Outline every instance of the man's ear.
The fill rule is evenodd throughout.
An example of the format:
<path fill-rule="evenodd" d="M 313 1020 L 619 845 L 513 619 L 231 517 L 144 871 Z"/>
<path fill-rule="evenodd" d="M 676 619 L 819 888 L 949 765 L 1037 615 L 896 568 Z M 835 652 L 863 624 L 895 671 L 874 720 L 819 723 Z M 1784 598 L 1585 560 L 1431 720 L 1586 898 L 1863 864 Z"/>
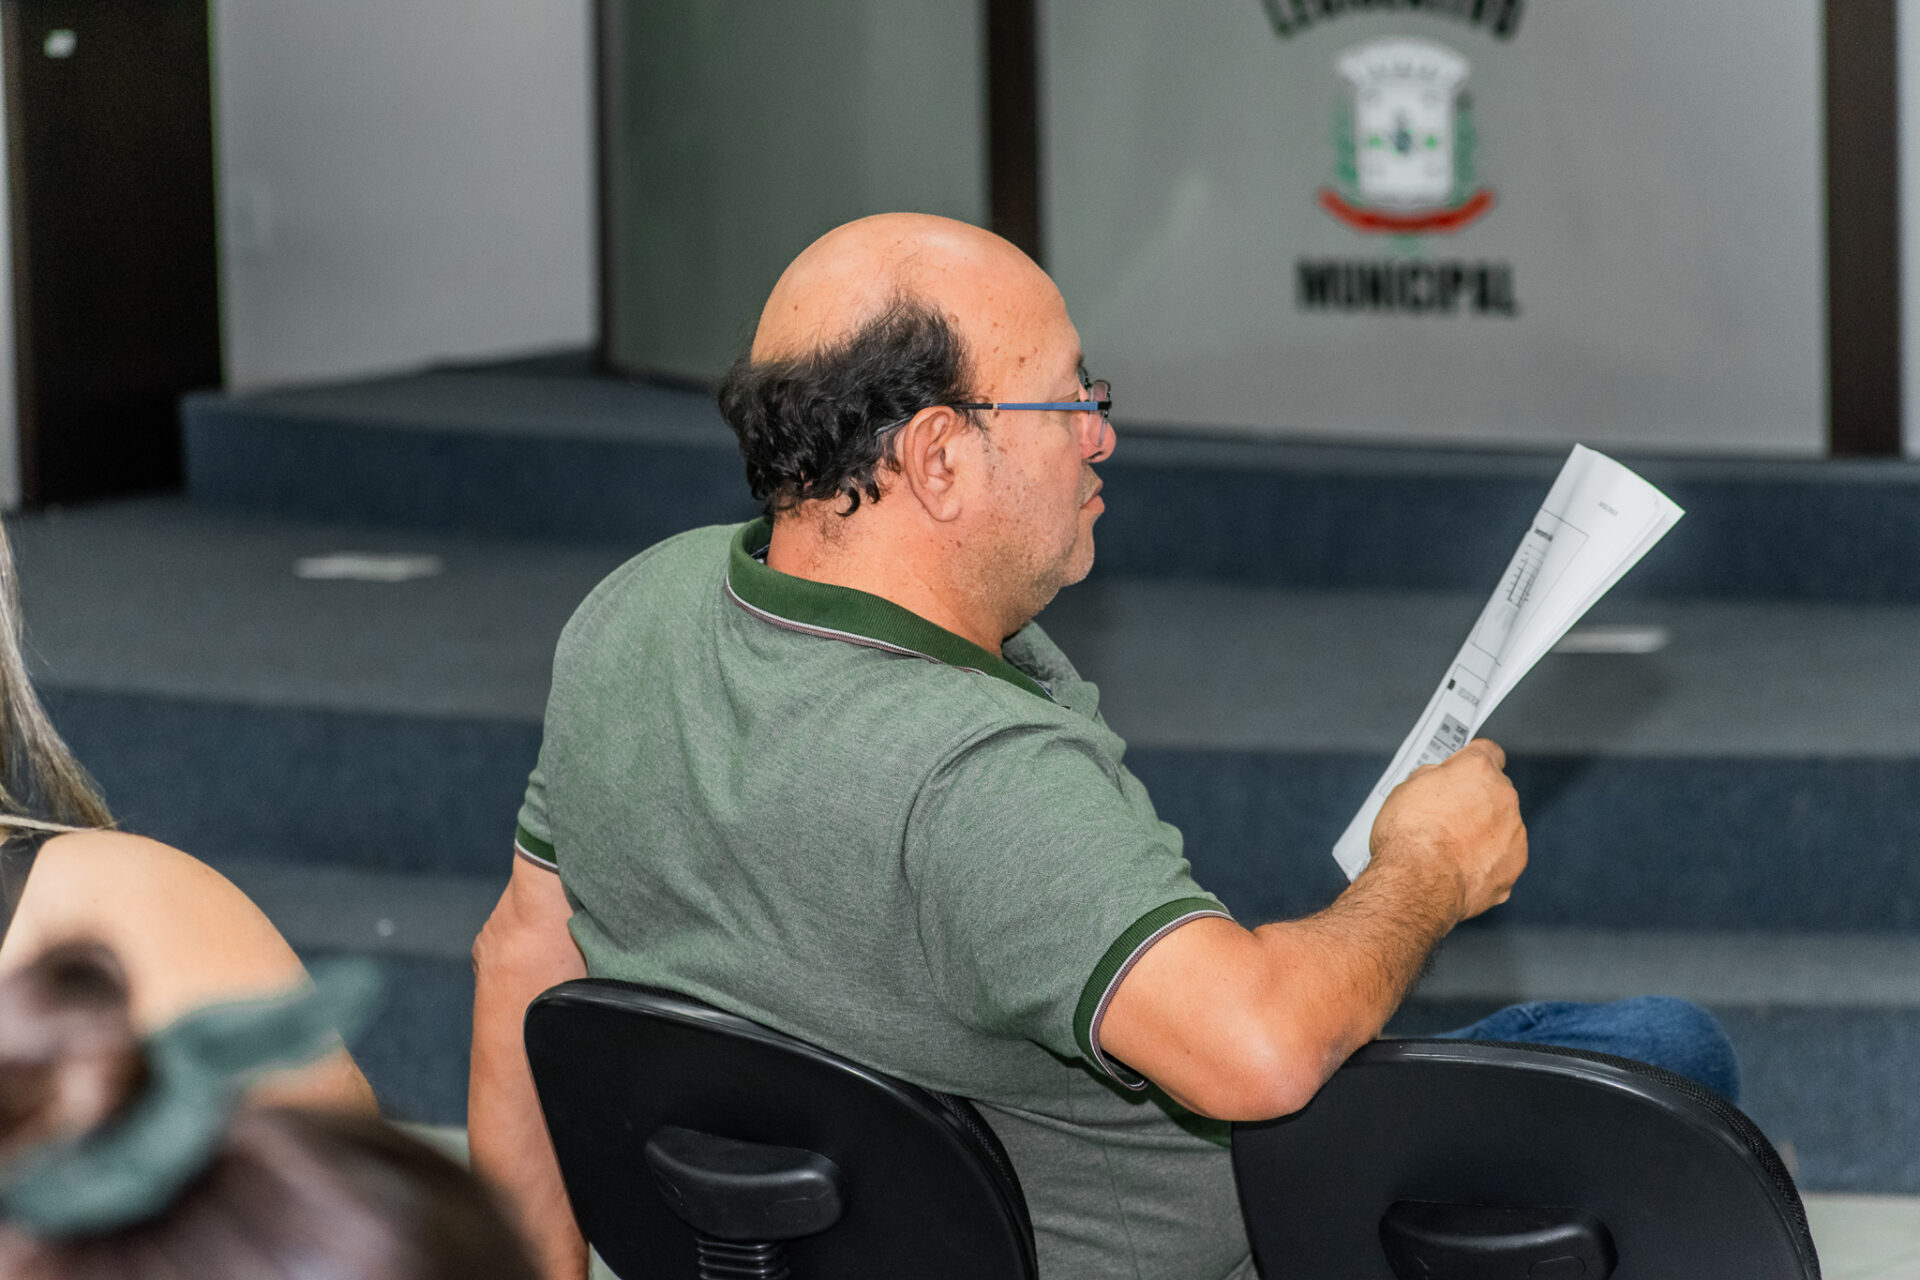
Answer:
<path fill-rule="evenodd" d="M 935 521 L 948 522 L 958 518 L 962 510 L 963 478 L 976 463 L 978 429 L 960 412 L 946 406 L 934 406 L 922 410 L 896 431 L 893 456 L 900 483 Z"/>

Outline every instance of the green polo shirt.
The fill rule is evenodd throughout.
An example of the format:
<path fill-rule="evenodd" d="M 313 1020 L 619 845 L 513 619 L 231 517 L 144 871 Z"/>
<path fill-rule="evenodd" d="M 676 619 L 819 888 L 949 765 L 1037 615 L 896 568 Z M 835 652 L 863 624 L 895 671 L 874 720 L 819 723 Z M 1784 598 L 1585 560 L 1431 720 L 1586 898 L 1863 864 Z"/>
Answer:
<path fill-rule="evenodd" d="M 592 974 L 676 989 L 912 1082 L 974 1099 L 1005 1144 L 1024 1183 L 1045 1280 L 1210 1280 L 1252 1273 L 1222 1134 L 1100 1054 L 1099 1019 L 1126 969 L 1167 930 L 1225 909 L 1191 880 L 1178 831 L 1157 819 L 1144 788 L 1121 763 L 1124 745 L 1096 714 L 1097 694 L 1035 624 L 1010 638 L 999 657 L 879 597 L 776 573 L 762 563 L 770 528 L 763 522 L 683 533 L 642 553 L 603 582 L 576 612 L 559 642 L 542 746 L 518 821 L 521 852 L 558 870 L 575 911 L 570 927 Z"/>

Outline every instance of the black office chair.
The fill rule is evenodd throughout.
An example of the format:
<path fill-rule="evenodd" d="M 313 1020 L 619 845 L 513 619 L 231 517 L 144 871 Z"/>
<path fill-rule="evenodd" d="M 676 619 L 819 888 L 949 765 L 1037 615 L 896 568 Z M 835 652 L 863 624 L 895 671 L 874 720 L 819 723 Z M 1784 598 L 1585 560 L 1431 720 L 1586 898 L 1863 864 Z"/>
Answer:
<path fill-rule="evenodd" d="M 1574 1050 L 1487 1042 L 1407 1039 L 1376 1042 L 1358 1051 L 1300 1112 L 1280 1120 L 1233 1126 L 1233 1161 L 1243 1211 L 1263 1280 L 1805 1280 L 1819 1280 L 1818 1262 L 1795 1184 L 1770 1144 L 1749 1119 L 1718 1095 L 1680 1076 L 1630 1060 Z"/>
<path fill-rule="evenodd" d="M 1037 1275 L 1032 1230 L 1019 1182 L 999 1142 L 969 1104 L 883 1075 L 739 1017 L 672 993 L 599 978 L 564 983 L 537 998 L 526 1013 L 525 1040 L 533 1075 L 573 1209 L 587 1240 L 621 1279 L 697 1277 L 707 1280 L 826 1280 L 1031 1280 Z"/>

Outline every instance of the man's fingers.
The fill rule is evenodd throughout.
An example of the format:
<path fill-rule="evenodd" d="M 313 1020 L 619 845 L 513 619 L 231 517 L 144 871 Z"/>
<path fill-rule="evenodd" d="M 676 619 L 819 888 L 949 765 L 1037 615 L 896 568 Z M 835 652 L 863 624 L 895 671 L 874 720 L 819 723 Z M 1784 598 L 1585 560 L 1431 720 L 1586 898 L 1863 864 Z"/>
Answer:
<path fill-rule="evenodd" d="M 1475 751 L 1488 757 L 1496 767 L 1504 771 L 1507 757 L 1504 749 L 1490 739 L 1476 738 L 1461 749 L 1465 751 Z"/>

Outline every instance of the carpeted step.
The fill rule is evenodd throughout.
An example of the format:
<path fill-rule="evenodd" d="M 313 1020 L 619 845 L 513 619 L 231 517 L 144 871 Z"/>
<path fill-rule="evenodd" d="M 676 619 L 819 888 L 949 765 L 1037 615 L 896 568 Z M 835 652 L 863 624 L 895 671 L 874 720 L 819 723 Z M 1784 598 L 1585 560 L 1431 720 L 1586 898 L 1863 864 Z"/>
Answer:
<path fill-rule="evenodd" d="M 1802 1188 L 1826 1192 L 1920 1193 L 1920 1096 L 1912 1089 L 1909 1065 L 1920 1050 L 1920 972 L 1915 972 L 1912 941 L 1841 935 L 1804 935 L 1766 942 L 1746 936 L 1689 935 L 1679 947 L 1670 934 L 1598 934 L 1590 930 L 1531 930 L 1518 948 L 1496 930 L 1456 937 L 1443 949 L 1433 979 L 1402 1009 L 1390 1030 L 1399 1034 L 1425 1034 L 1470 1022 L 1513 1000 L 1549 998 L 1609 999 L 1632 994 L 1675 994 L 1705 1002 L 1730 1034 L 1742 1064 L 1745 1109 L 1794 1161 Z M 387 1111 L 400 1118 L 452 1125 L 464 1120 L 473 977 L 464 956 L 400 950 L 385 943 L 347 950 L 374 956 L 388 977 L 387 1007 L 355 1045 L 356 1054 Z M 1548 965 L 1509 953 L 1503 984 L 1484 969 L 1461 980 L 1457 956 L 1477 950 L 1552 956 Z M 418 898 L 402 887 L 383 900 L 377 891 L 337 894 L 347 912 L 368 906 L 404 918 Z M 289 917 L 288 934 L 307 958 L 341 953 L 336 930 L 325 929 L 317 946 L 297 915 Z M 1634 959 L 1644 952 L 1660 957 L 1662 972 L 1656 977 Z M 1905 970 L 1891 975 L 1883 967 L 1890 961 Z M 1756 946 L 1768 957 L 1755 963 Z"/>
<path fill-rule="evenodd" d="M 1510 1002 L 1544 999 L 1612 1000 L 1645 993 L 1681 996 L 1710 1006 L 1736 1044 L 1744 1073 L 1744 1107 L 1795 1162 L 1802 1187 L 1826 1191 L 1920 1193 L 1920 1097 L 1911 1089 L 1908 1065 L 1920 1048 L 1920 938 L 1910 933 L 1629 931 L 1472 925 L 1449 937 L 1392 1030 L 1419 1035 L 1464 1024 Z M 388 976 L 388 1005 L 356 1045 L 356 1054 L 390 1114 L 437 1124 L 463 1123 L 472 986 L 467 950 L 504 883 L 505 869 L 481 876 L 420 875 L 302 864 L 285 858 L 213 860 L 271 916 L 305 957 L 358 953 L 375 958 Z"/>
<path fill-rule="evenodd" d="M 412 873 L 479 874 L 500 867 L 511 854 L 514 818 L 539 745 L 539 722 L 250 704 L 198 698 L 48 686 L 41 691 L 56 724 L 100 784 L 121 825 L 209 857 L 266 858 Z"/>
<path fill-rule="evenodd" d="M 494 369 L 466 367 L 329 385 L 188 397 L 183 406 L 189 491 L 206 506 L 322 521 L 531 538 L 622 541 L 636 549 L 682 528 L 743 518 L 754 511 L 733 441 L 706 394 L 596 376 L 584 365 L 521 363 Z M 1125 423 L 1116 456 L 1100 468 L 1106 484 L 1097 573 L 1223 581 L 1255 586 L 1483 591 L 1490 589 L 1565 456 L 1563 452 L 1484 452 L 1216 437 Z M 1874 601 L 1920 601 L 1920 462 L 1624 458 L 1689 510 L 1689 517 L 1620 588 L 1628 595 Z"/>
<path fill-rule="evenodd" d="M 1920 805 L 1920 762 L 1876 759 L 1637 759 L 1520 757 L 1509 764 L 1529 822 L 1532 862 L 1519 890 L 1500 914 L 1515 923 L 1651 928 L 1912 929 L 1920 919 Z M 51 712 L 128 826 L 189 849 L 223 857 L 267 857 L 406 872 L 487 874 L 508 855 L 514 814 L 538 745 L 538 723 L 396 715 L 49 688 Z M 1327 852 L 1384 764 L 1384 756 L 1144 748 L 1127 757 L 1165 819 L 1182 829 L 1198 877 L 1250 921 L 1297 916 L 1326 904 L 1344 883 Z"/>
<path fill-rule="evenodd" d="M 439 556 L 438 576 L 402 583 L 305 580 L 292 573 L 297 558 L 342 547 L 379 548 L 380 533 L 206 514 L 182 504 L 130 503 L 16 523 L 27 613 L 42 683 L 56 717 L 130 826 L 222 858 L 267 856 L 414 872 L 491 875 L 500 864 L 537 742 L 553 642 L 570 610 L 622 553 L 421 534 L 391 537 L 400 549 Z M 1900 930 L 1920 921 L 1920 718 L 1920 674 L 1909 657 L 1920 614 L 1909 606 L 1639 602 L 1623 615 L 1669 628 L 1668 648 L 1648 656 L 1550 656 L 1488 727 L 1507 745 L 1532 834 L 1534 862 L 1507 914 L 1516 923 L 1650 927 Z M 1326 902 L 1341 884 L 1326 850 L 1364 796 L 1478 607 L 1473 596 L 1315 593 L 1112 579 L 1066 592 L 1043 620 L 1103 688 L 1103 706 L 1165 817 L 1183 829 L 1199 875 L 1251 920 L 1298 914 Z"/>

